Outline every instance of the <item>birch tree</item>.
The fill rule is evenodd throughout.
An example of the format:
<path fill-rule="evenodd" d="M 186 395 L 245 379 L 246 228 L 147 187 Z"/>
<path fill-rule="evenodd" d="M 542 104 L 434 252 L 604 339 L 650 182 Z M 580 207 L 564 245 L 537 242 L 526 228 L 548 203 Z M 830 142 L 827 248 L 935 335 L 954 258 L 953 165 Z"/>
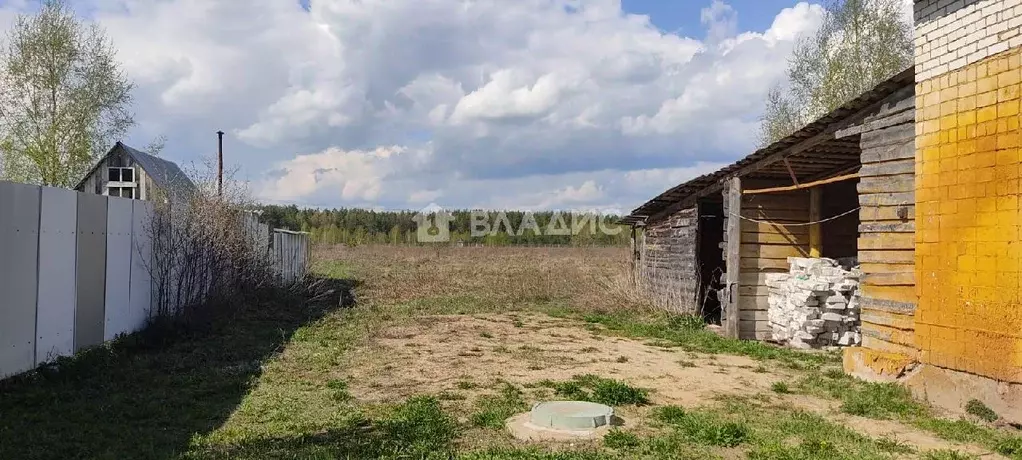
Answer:
<path fill-rule="evenodd" d="M 787 136 L 808 123 L 833 110 L 911 65 L 913 58 L 912 26 L 904 19 L 902 0 L 832 0 L 826 9 L 821 26 L 814 35 L 799 38 L 788 62 L 786 83 L 774 87 L 769 94 L 760 129 L 760 143 L 766 145 Z"/>
<path fill-rule="evenodd" d="M 60 187 L 73 187 L 98 156 L 124 135 L 134 122 L 130 108 L 133 85 L 118 68 L 113 47 L 100 26 L 78 19 L 65 0 L 44 0 L 38 13 L 19 16 L 0 46 L 0 164 L 0 177 L 16 181 Z"/>

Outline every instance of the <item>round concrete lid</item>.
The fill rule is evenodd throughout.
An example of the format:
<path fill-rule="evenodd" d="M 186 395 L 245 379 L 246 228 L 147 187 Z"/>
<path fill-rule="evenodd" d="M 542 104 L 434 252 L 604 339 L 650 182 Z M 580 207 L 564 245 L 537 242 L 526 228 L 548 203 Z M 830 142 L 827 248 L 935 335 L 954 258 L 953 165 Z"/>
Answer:
<path fill-rule="evenodd" d="M 586 430 L 600 427 L 609 424 L 613 415 L 613 409 L 608 406 L 595 403 L 579 401 L 552 401 L 535 404 L 530 413 L 530 422 L 537 426 L 565 430 Z"/>

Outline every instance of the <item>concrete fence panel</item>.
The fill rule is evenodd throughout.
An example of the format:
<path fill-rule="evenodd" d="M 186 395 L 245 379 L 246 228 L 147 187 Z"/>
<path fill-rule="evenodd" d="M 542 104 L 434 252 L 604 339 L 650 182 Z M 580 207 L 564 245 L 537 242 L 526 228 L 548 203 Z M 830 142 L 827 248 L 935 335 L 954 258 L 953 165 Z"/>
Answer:
<path fill-rule="evenodd" d="M 106 256 L 107 198 L 100 195 L 78 194 L 78 222 L 76 294 L 77 294 L 75 322 L 75 351 L 100 344 L 104 341 L 106 270 Z"/>
<path fill-rule="evenodd" d="M 107 199 L 106 266 L 104 322 L 104 340 L 108 341 L 123 333 L 132 332 L 130 305 L 130 281 L 133 251 L 132 245 L 133 213 L 132 199 L 112 197 Z"/>
<path fill-rule="evenodd" d="M 35 364 L 35 330 L 38 287 L 38 257 L 40 202 L 40 187 L 9 183 L 0 183 L 0 378 L 32 369 Z"/>
<path fill-rule="evenodd" d="M 74 338 L 76 291 L 77 213 L 77 194 L 72 191 L 47 187 L 41 187 L 39 250 L 39 277 L 35 364 L 40 364 L 61 356 L 68 356 L 74 353 Z"/>
<path fill-rule="evenodd" d="M 131 330 L 139 330 L 144 327 L 149 316 L 153 298 L 152 278 L 150 270 L 152 258 L 152 239 L 149 229 L 152 222 L 153 210 L 151 203 L 134 200 L 132 214 L 131 266 L 130 279 L 129 319 L 128 324 Z"/>
<path fill-rule="evenodd" d="M 153 203 L 0 181 L 0 379 L 30 370 L 39 365 L 142 329 L 159 301 L 153 275 L 154 245 L 152 235 L 155 213 Z M 308 234 L 279 230 L 272 231 L 253 214 L 243 222 L 253 248 L 269 257 L 281 285 L 290 286 L 304 278 L 308 261 Z M 201 302 L 205 292 L 187 293 L 189 301 Z M 174 295 L 175 279 L 169 279 L 166 294 Z M 187 276 L 212 278 L 213 273 L 187 273 Z M 169 277 L 179 276 L 179 270 L 170 269 Z"/>

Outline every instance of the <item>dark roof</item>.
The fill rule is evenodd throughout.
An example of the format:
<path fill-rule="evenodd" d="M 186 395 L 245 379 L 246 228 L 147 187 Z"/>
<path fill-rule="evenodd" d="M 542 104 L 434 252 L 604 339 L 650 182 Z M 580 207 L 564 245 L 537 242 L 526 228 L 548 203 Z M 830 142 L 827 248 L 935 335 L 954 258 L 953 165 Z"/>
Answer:
<path fill-rule="evenodd" d="M 78 189 L 96 171 L 105 159 L 115 152 L 120 151 L 133 159 L 146 173 L 154 182 L 158 188 L 168 191 L 193 191 L 196 187 L 190 178 L 173 162 L 159 158 L 126 145 L 121 142 L 117 142 L 108 153 L 99 159 L 96 163 L 74 188 Z"/>
<path fill-rule="evenodd" d="M 776 161 L 763 162 L 796 146 L 809 139 L 828 132 L 836 131 L 835 125 L 858 115 L 865 116 L 860 112 L 878 102 L 882 101 L 902 89 L 914 87 L 914 68 L 910 67 L 845 104 L 779 141 L 762 148 L 740 160 L 715 172 L 697 177 L 669 189 L 635 209 L 627 216 L 621 219 L 621 223 L 634 224 L 659 213 L 671 205 L 735 176 L 770 179 L 791 177 L 787 167 L 782 163 Z M 859 164 L 860 157 L 859 136 L 832 138 L 810 148 L 784 156 L 801 180 L 813 180 L 815 175 L 836 171 Z M 753 171 L 748 169 L 759 162 L 765 163 Z"/>

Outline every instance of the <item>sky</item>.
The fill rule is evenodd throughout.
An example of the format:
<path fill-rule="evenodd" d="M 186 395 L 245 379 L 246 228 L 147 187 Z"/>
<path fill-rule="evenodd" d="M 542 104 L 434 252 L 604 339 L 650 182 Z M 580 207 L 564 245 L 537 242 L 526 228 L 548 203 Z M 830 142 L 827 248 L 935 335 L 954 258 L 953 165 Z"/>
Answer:
<path fill-rule="evenodd" d="M 225 130 L 225 163 L 262 202 L 317 207 L 355 207 L 417 210 L 433 203 L 446 208 L 579 209 L 626 212 L 672 186 L 735 161 L 754 150 L 759 117 L 767 90 L 784 78 L 785 62 L 797 37 L 814 32 L 823 11 L 816 3 L 766 0 L 250 0 L 184 0 L 74 0 L 74 7 L 82 16 L 101 25 L 116 48 L 122 69 L 136 85 L 133 108 L 137 125 L 123 141 L 140 148 L 159 135 L 168 137 L 162 157 L 194 169 L 216 153 L 216 131 Z M 28 11 L 36 1 L 0 0 L 0 30 L 6 30 L 17 13 Z"/>

